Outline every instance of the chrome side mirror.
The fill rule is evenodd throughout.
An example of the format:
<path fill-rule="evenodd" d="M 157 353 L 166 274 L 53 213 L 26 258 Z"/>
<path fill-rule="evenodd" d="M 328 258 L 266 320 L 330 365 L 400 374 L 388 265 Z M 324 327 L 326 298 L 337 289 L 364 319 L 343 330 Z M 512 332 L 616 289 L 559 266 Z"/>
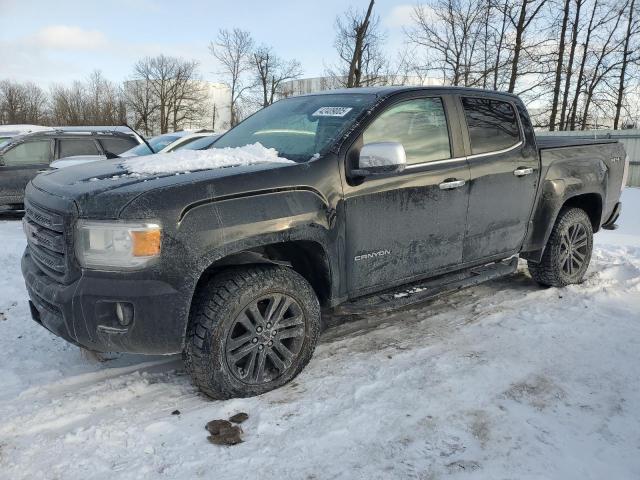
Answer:
<path fill-rule="evenodd" d="M 366 176 L 396 173 L 402 172 L 406 166 L 406 153 L 402 144 L 395 142 L 378 142 L 366 144 L 362 148 L 359 155 L 358 168 L 352 170 L 352 174 L 356 176 Z"/>

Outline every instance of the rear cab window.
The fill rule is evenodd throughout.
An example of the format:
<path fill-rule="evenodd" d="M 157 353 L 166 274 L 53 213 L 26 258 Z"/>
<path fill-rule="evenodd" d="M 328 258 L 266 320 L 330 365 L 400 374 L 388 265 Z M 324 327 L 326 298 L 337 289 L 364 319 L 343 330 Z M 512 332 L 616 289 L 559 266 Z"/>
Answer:
<path fill-rule="evenodd" d="M 512 104 L 501 100 L 482 98 L 463 97 L 461 100 L 468 129 L 472 155 L 496 152 L 508 149 L 518 144 L 522 139 L 517 114 Z"/>
<path fill-rule="evenodd" d="M 379 142 L 397 142 L 402 144 L 405 150 L 407 158 L 407 164 L 417 164 L 451 158 L 451 149 L 446 117 L 442 99 L 437 97 L 429 97 L 401 101 L 389 107 L 378 116 L 366 129 L 363 134 L 363 144 Z"/>

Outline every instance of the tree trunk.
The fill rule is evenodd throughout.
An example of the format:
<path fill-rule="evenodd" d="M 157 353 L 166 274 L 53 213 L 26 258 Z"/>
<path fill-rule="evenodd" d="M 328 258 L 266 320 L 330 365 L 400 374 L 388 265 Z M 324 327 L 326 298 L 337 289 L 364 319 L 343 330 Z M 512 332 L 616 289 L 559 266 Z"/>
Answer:
<path fill-rule="evenodd" d="M 363 21 L 356 29 L 356 42 L 354 46 L 353 55 L 350 64 L 347 81 L 347 88 L 351 88 L 360 86 L 360 80 L 363 49 L 363 45 L 368 29 L 370 18 L 374 4 L 374 0 L 370 0 L 367 12 Z"/>
<path fill-rule="evenodd" d="M 516 29 L 516 35 L 514 45 L 514 55 L 512 63 L 511 74 L 509 84 L 508 92 L 513 93 L 515 89 L 515 85 L 517 77 L 519 60 L 522 46 L 522 40 L 526 17 L 526 11 L 528 3 L 528 0 L 523 0 Z"/>
<path fill-rule="evenodd" d="M 575 57 L 575 53 L 577 46 L 580 15 L 582 5 L 584 0 L 576 0 L 576 10 L 572 30 L 571 43 L 564 88 L 563 95 L 560 119 L 560 123 L 559 130 L 565 130 L 566 128 L 567 113 L 569 90 L 570 90 L 570 83 L 573 71 L 573 64 Z"/>
<path fill-rule="evenodd" d="M 493 86 L 494 90 L 498 90 L 498 77 L 500 66 L 500 62 L 502 49 L 504 44 L 506 28 L 507 18 L 507 9 L 509 4 L 507 0 L 505 0 L 504 6 L 502 23 L 501 28 L 499 40 L 497 48 L 496 57 L 494 68 L 494 81 Z"/>
<path fill-rule="evenodd" d="M 629 59 L 629 47 L 632 34 L 635 0 L 631 0 L 629 10 L 629 14 L 623 53 L 623 56 L 621 68 L 615 109 L 616 111 L 614 121 L 614 130 L 618 130 L 619 126 L 622 106 L 625 84 L 626 71 Z"/>
<path fill-rule="evenodd" d="M 591 35 L 593 31 L 593 24 L 597 9 L 598 4 L 598 0 L 595 0 L 594 3 L 585 40 L 583 44 L 583 53 L 579 70 L 577 83 L 571 107 L 571 114 L 569 122 L 569 129 L 573 131 L 576 127 L 577 111 L 578 103 L 584 79 L 584 71 L 586 64 Z"/>
<path fill-rule="evenodd" d="M 553 98 L 550 117 L 550 132 L 555 130 L 556 119 L 558 111 L 558 103 L 560 95 L 560 90 L 564 57 L 565 39 L 570 9 L 570 0 L 565 0 L 559 46 L 557 63 L 556 68 L 553 94 Z"/>

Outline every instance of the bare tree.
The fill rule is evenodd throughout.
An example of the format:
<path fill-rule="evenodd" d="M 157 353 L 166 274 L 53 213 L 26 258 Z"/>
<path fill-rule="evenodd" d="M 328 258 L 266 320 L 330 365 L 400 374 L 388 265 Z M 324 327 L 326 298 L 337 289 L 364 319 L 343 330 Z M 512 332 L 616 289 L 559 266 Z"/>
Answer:
<path fill-rule="evenodd" d="M 382 82 L 387 65 L 382 49 L 382 44 L 385 36 L 380 32 L 379 18 L 373 14 L 374 0 L 370 0 L 367 10 L 361 11 L 350 9 L 336 19 L 335 27 L 336 33 L 334 44 L 339 57 L 339 63 L 334 67 L 329 69 L 328 73 L 336 84 L 344 86 L 348 88 L 375 85 Z"/>
<path fill-rule="evenodd" d="M 444 80 L 453 85 L 474 86 L 486 79 L 487 73 L 484 67 L 490 63 L 483 46 L 488 43 L 487 3 L 468 0 L 436 0 L 428 5 L 420 4 L 415 6 L 412 13 L 413 26 L 405 31 L 409 42 L 424 50 L 430 63 L 441 72 Z"/>
<path fill-rule="evenodd" d="M 570 0 L 565 0 L 563 9 L 560 35 L 558 51 L 556 64 L 555 77 L 553 91 L 553 97 L 549 125 L 550 131 L 554 131 L 556 127 L 556 119 L 558 111 L 560 93 L 565 56 L 565 50 L 566 32 L 570 14 Z"/>
<path fill-rule="evenodd" d="M 88 115 L 86 85 L 79 81 L 74 81 L 71 85 L 67 86 L 58 84 L 51 87 L 51 109 L 52 121 L 57 125 L 88 125 Z"/>
<path fill-rule="evenodd" d="M 43 90 L 35 84 L 28 82 L 24 84 L 8 80 L 0 81 L 0 123 L 21 124 L 25 123 L 34 124 L 44 123 L 46 120 L 47 98 Z"/>
<path fill-rule="evenodd" d="M 87 122 L 96 125 L 116 125 L 126 123 L 126 114 L 123 96 L 120 86 L 104 78 L 101 72 L 96 69 L 88 78 L 86 83 L 87 105 Z"/>
<path fill-rule="evenodd" d="M 521 2 L 516 10 L 517 15 L 510 15 L 511 21 L 515 29 L 515 38 L 513 48 L 513 55 L 511 63 L 511 71 L 508 89 L 510 93 L 514 93 L 517 80 L 523 73 L 520 68 L 520 63 L 523 53 L 527 53 L 528 46 L 525 40 L 526 33 L 528 33 L 532 23 L 540 13 L 547 0 L 521 0 Z"/>
<path fill-rule="evenodd" d="M 587 67 L 587 61 L 589 56 L 593 34 L 609 22 L 610 22 L 612 17 L 606 14 L 599 17 L 602 4 L 599 0 L 593 0 L 588 26 L 582 42 L 582 50 L 577 79 L 572 102 L 568 116 L 568 130 L 575 130 L 578 116 L 578 109 L 580 97 L 585 81 L 585 71 Z"/>
<path fill-rule="evenodd" d="M 626 3 L 620 10 L 613 10 L 610 16 L 610 24 L 608 30 L 600 40 L 600 48 L 593 51 L 592 54 L 594 61 L 588 73 L 587 81 L 585 81 L 584 103 L 582 113 L 581 129 L 584 130 L 588 127 L 587 122 L 589 118 L 589 111 L 591 104 L 594 100 L 596 90 L 599 85 L 606 77 L 611 72 L 621 63 L 614 58 L 616 52 L 624 42 L 623 40 L 617 40 L 615 35 L 620 24 L 623 12 L 626 7 Z"/>
<path fill-rule="evenodd" d="M 134 128 L 143 130 L 147 137 L 153 133 L 155 124 L 157 124 L 157 114 L 159 106 L 155 99 L 151 85 L 151 81 L 147 79 L 125 80 L 124 89 L 125 100 L 128 111 L 134 118 Z"/>
<path fill-rule="evenodd" d="M 182 123 L 202 115 L 202 111 L 205 94 L 197 72 L 198 62 L 162 55 L 154 57 L 147 57 L 140 60 L 134 65 L 134 74 L 128 83 L 126 99 L 129 105 L 134 113 L 139 114 L 136 124 L 143 124 L 147 131 L 150 123 L 158 125 L 160 133 L 166 133 L 171 128 L 175 130 L 181 127 Z"/>
<path fill-rule="evenodd" d="M 631 0 L 627 12 L 627 21 L 626 34 L 624 38 L 621 64 L 618 85 L 613 126 L 614 129 L 618 129 L 622 110 L 627 72 L 630 61 L 638 61 L 631 58 L 632 53 L 631 46 L 637 47 L 634 43 L 639 31 L 639 24 L 637 16 L 638 14 L 635 0 Z"/>
<path fill-rule="evenodd" d="M 568 101 L 571 85 L 575 56 L 578 43 L 579 28 L 581 11 L 582 7 L 586 0 L 575 0 L 575 9 L 574 18 L 572 24 L 572 31 L 570 41 L 570 45 L 569 56 L 566 69 L 564 87 L 561 105 L 561 109 L 559 126 L 560 130 L 566 129 Z"/>
<path fill-rule="evenodd" d="M 254 43 L 250 33 L 237 28 L 231 30 L 223 29 L 219 31 L 216 42 L 211 42 L 209 47 L 212 54 L 222 66 L 223 73 L 227 78 L 231 91 L 231 102 L 230 109 L 231 127 L 235 126 L 240 121 L 239 108 L 239 104 L 242 96 L 252 85 L 248 82 L 246 77 L 251 67 L 251 55 Z"/>
<path fill-rule="evenodd" d="M 125 104 L 121 89 L 118 85 L 104 78 L 100 71 L 94 71 L 84 82 L 76 81 L 69 85 L 54 85 L 51 89 L 51 121 L 57 125 L 117 125 L 126 122 Z"/>
<path fill-rule="evenodd" d="M 255 67 L 256 79 L 261 96 L 261 106 L 265 107 L 271 105 L 278 95 L 282 95 L 282 87 L 284 82 L 298 78 L 302 75 L 301 64 L 296 60 L 284 60 L 275 54 L 272 48 L 267 46 L 261 46 L 254 50 L 253 55 L 253 62 Z"/>

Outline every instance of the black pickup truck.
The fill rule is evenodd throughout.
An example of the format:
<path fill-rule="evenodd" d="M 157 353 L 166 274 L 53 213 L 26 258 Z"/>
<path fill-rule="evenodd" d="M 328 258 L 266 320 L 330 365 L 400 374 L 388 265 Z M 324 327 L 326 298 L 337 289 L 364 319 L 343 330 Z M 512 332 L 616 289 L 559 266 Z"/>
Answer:
<path fill-rule="evenodd" d="M 622 144 L 609 140 L 537 139 L 523 103 L 514 95 L 472 89 L 385 87 L 334 91 L 285 99 L 261 110 L 221 137 L 211 152 L 231 158 L 223 167 L 141 174 L 129 171 L 120 160 L 111 160 L 40 174 L 26 188 L 24 227 L 29 242 L 22 263 L 33 319 L 57 335 L 90 350 L 164 354 L 183 353 L 187 369 L 200 389 L 215 399 L 261 394 L 292 380 L 310 360 L 321 329 L 321 310 L 348 314 L 400 308 L 446 292 L 515 272 L 518 256 L 527 260 L 531 277 L 542 285 L 559 287 L 582 281 L 591 258 L 594 231 L 615 227 L 628 162 Z M 237 162 L 238 152 L 259 142 L 291 162 Z"/>

